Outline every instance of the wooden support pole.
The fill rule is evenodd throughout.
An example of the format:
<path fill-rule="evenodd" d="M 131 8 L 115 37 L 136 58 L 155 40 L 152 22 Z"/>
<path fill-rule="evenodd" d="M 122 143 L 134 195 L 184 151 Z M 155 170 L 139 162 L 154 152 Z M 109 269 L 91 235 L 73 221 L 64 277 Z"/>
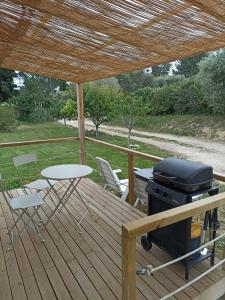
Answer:
<path fill-rule="evenodd" d="M 76 85 L 77 99 L 78 121 L 79 130 L 80 148 L 80 162 L 81 164 L 85 164 L 86 163 L 85 144 L 85 134 L 84 109 L 83 90 L 83 86 L 81 83 L 77 83 Z"/>
<path fill-rule="evenodd" d="M 136 238 L 131 239 L 127 237 L 126 232 L 125 232 L 122 227 L 122 300 L 136 300 Z"/>
<path fill-rule="evenodd" d="M 225 243 L 223 246 L 223 260 L 225 257 Z M 225 272 L 225 263 L 222 264 L 222 268 Z M 224 299 L 225 299 L 225 298 L 224 297 Z"/>
<path fill-rule="evenodd" d="M 135 201 L 134 184 L 134 158 L 133 154 L 128 154 L 128 171 L 129 187 L 129 191 L 128 200 L 129 204 L 134 205 Z"/>

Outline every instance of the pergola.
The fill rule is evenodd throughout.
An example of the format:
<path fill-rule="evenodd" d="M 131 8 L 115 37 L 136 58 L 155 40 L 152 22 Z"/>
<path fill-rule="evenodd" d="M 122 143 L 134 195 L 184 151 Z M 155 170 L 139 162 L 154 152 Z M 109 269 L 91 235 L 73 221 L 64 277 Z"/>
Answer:
<path fill-rule="evenodd" d="M 82 83 L 112 76 L 172 61 L 203 52 L 217 49 L 225 46 L 225 0 L 111 0 L 95 0 L 91 1 L 73 0 L 2 0 L 0 4 L 0 67 L 35 73 L 45 76 L 76 82 L 77 86 L 79 121 L 79 128 L 81 147 L 81 162 L 85 162 L 84 135 L 83 98 Z"/>
<path fill-rule="evenodd" d="M 80 150 L 80 157 L 81 163 L 85 163 L 85 141 L 83 92 L 82 83 L 113 76 L 147 67 L 169 62 L 196 54 L 221 48 L 225 46 L 225 0 L 91 0 L 0 0 L 0 68 L 4 68 L 23 71 L 75 82 L 77 83 L 77 95 L 79 126 Z M 194 203 L 156 215 L 150 219 L 148 217 L 139 219 L 122 226 L 122 272 L 123 300 L 136 300 L 136 236 L 193 216 L 194 214 L 211 210 L 223 205 L 225 200 L 223 193 L 212 198 L 204 199 L 204 202 Z M 112 145 L 110 146 L 127 152 L 130 169 L 129 186 L 129 193 L 133 193 L 132 181 L 133 159 L 133 150 L 129 152 L 124 148 Z M 213 291 L 219 289 L 216 281 Z M 160 159 L 151 155 L 151 159 L 155 160 Z M 147 154 L 139 153 L 143 158 Z M 32 140 L 22 144 L 30 144 Z M 224 291 L 224 284 L 220 279 L 223 284 L 221 290 Z M 217 175 L 217 179 L 223 177 Z M 10 146 L 5 143 L 4 147 Z"/>

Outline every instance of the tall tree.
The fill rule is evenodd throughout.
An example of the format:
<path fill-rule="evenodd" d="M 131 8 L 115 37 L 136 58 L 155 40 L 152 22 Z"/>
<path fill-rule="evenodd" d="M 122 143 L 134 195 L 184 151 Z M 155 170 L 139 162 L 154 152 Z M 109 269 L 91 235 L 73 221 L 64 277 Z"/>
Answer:
<path fill-rule="evenodd" d="M 174 71 L 175 74 L 178 74 L 183 75 L 188 78 L 198 73 L 199 71 L 199 65 L 198 65 L 201 60 L 205 58 L 207 54 L 201 54 L 199 55 L 193 56 L 185 58 L 181 60 L 179 60 L 176 66 L 177 71 Z"/>
<path fill-rule="evenodd" d="M 171 68 L 171 64 L 169 63 L 167 64 L 163 64 L 156 66 L 152 67 L 152 74 L 156 77 L 161 76 L 168 75 Z"/>
<path fill-rule="evenodd" d="M 6 102 L 8 99 L 9 98 L 15 94 L 15 89 L 16 85 L 14 83 L 14 78 L 18 76 L 17 75 L 15 72 L 15 71 L 3 69 L 0 69 L 0 103 L 2 102 Z"/>
<path fill-rule="evenodd" d="M 117 115 L 119 119 L 119 120 L 122 124 L 124 126 L 128 129 L 128 146 L 130 149 L 131 134 L 132 130 L 134 127 L 136 123 L 137 119 L 141 118 L 145 116 L 149 110 L 149 109 L 148 105 L 143 102 L 142 97 L 138 96 L 130 95 L 123 95 L 125 96 L 119 98 L 118 100 L 117 109 Z"/>
<path fill-rule="evenodd" d="M 205 101 L 207 101 L 208 107 L 210 111 L 219 114 L 225 114 L 225 49 L 209 56 L 200 63 L 200 70 L 198 76 L 203 86 L 204 96 Z"/>
<path fill-rule="evenodd" d="M 110 120 L 114 115 L 114 111 L 115 103 L 119 94 L 119 90 L 115 86 L 106 84 L 103 82 L 94 82 L 85 85 L 85 109 L 87 117 L 91 119 L 95 126 L 96 130 L 96 136 L 98 136 L 98 131 L 101 124 Z"/>
<path fill-rule="evenodd" d="M 151 85 L 153 82 L 153 77 L 151 74 L 147 74 L 142 70 L 143 71 L 138 71 L 130 73 L 126 73 L 118 76 L 117 79 L 118 77 L 119 84 L 125 94 L 130 94 L 134 92 L 139 88 L 143 88 L 143 87 Z"/>
<path fill-rule="evenodd" d="M 49 120 L 59 115 L 60 109 L 63 104 L 57 94 L 56 88 L 60 87 L 61 82 L 63 81 L 32 74 L 24 73 L 19 73 L 19 78 L 23 80 L 23 85 L 20 89 L 17 96 L 12 97 L 10 100 L 16 107 L 17 112 L 20 119 L 26 121 L 31 121 L 40 122 Z"/>

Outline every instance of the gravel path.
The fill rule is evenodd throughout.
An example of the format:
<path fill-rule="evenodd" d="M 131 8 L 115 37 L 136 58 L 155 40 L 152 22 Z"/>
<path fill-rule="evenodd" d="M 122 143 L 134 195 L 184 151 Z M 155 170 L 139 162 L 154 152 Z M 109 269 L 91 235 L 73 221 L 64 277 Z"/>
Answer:
<path fill-rule="evenodd" d="M 225 143 L 208 140 L 198 138 L 183 136 L 178 136 L 170 134 L 155 133 L 142 131 L 138 130 L 132 130 L 132 140 L 152 145 L 168 151 L 172 153 L 181 155 L 185 158 L 190 159 L 196 161 L 200 161 L 204 163 L 208 164 L 212 166 L 216 172 L 221 173 L 225 175 Z M 116 135 L 122 137 L 127 137 L 127 129 L 120 127 L 114 127 L 106 125 L 102 125 L 99 129 L 99 131 L 112 135 Z M 90 120 L 86 120 L 85 125 L 86 129 L 95 129 L 94 125 Z M 74 127 L 78 127 L 78 121 L 67 121 L 67 125 Z M 63 120 L 58 122 L 63 123 Z"/>

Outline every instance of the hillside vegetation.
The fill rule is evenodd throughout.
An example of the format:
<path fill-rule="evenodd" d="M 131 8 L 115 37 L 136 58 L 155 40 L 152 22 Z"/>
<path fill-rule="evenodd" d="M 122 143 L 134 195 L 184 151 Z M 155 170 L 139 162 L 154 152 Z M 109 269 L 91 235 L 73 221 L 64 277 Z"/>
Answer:
<path fill-rule="evenodd" d="M 207 115 L 173 115 L 151 116 L 150 115 L 138 120 L 136 125 L 136 129 L 146 130 L 146 131 L 172 134 L 190 136 L 194 136 L 209 139 L 225 141 L 225 119 L 223 116 Z"/>

